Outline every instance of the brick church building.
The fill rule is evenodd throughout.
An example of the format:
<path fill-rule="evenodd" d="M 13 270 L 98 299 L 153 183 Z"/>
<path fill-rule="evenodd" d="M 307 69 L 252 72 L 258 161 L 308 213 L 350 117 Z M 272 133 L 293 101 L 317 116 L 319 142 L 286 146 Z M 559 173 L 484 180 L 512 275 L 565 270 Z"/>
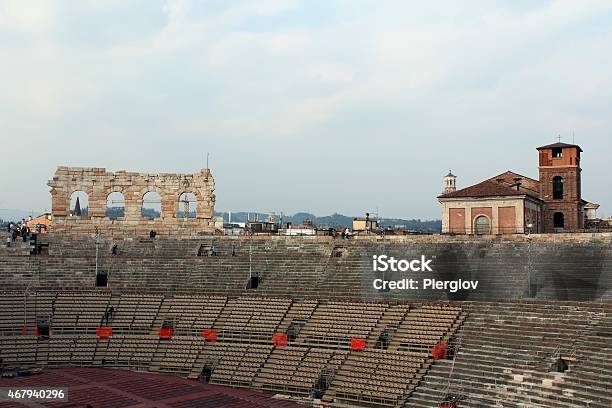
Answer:
<path fill-rule="evenodd" d="M 530 232 L 537 233 L 544 233 L 581 230 L 585 224 L 585 208 L 589 203 L 581 198 L 581 177 L 580 156 L 582 149 L 577 145 L 558 142 L 537 148 L 539 155 L 539 181 L 510 171 L 462 189 L 456 190 L 456 177 L 450 172 L 444 179 L 444 193 L 437 198 L 442 205 L 442 233 L 469 234 L 510 234 Z"/>

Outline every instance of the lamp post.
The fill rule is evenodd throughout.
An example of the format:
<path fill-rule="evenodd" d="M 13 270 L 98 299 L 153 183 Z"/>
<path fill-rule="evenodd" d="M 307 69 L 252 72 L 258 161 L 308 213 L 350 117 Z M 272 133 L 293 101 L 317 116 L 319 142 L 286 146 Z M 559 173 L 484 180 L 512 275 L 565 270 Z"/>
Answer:
<path fill-rule="evenodd" d="M 249 233 L 249 280 L 248 287 L 250 288 L 252 284 L 252 234 L 250 230 Z"/>
<path fill-rule="evenodd" d="M 528 257 L 527 266 L 528 288 L 528 297 L 530 298 L 534 296 L 532 292 L 532 288 L 531 265 L 531 245 L 532 237 L 530 236 L 533 225 L 530 223 L 526 225 L 527 229 L 527 234 L 526 234 L 528 245 Z"/>
<path fill-rule="evenodd" d="M 96 256 L 95 261 L 95 270 L 96 280 L 98 276 L 99 262 L 99 245 L 103 242 L 100 235 L 98 228 L 96 226 L 95 231 L 96 235 L 95 236 Z"/>

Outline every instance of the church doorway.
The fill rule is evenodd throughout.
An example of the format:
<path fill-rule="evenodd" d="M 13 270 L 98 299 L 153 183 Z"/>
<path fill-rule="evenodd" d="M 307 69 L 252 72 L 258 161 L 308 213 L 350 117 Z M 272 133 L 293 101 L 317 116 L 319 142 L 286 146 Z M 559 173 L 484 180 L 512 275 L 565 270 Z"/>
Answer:
<path fill-rule="evenodd" d="M 560 229 L 564 228 L 564 214 L 561 212 L 555 212 L 553 216 L 553 224 L 554 228 L 556 228 Z"/>
<path fill-rule="evenodd" d="M 475 233 L 478 235 L 486 235 L 491 233 L 491 227 L 489 218 L 483 215 L 480 215 L 475 219 L 474 223 L 475 229 Z"/>

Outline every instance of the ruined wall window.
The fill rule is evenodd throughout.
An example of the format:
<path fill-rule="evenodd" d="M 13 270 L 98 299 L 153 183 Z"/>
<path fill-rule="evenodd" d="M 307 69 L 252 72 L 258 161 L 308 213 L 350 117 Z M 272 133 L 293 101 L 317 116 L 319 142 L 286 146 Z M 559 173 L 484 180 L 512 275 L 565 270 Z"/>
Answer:
<path fill-rule="evenodd" d="M 197 203 L 195 194 L 191 192 L 185 192 L 180 195 L 179 200 L 178 210 L 177 217 L 182 218 L 196 218 L 196 205 Z"/>
<path fill-rule="evenodd" d="M 119 192 L 111 192 L 107 197 L 107 205 L 106 216 L 113 218 L 125 217 L 125 199 L 123 194 Z"/>
<path fill-rule="evenodd" d="M 74 191 L 71 196 L 70 201 L 70 215 L 78 217 L 86 217 L 88 214 L 88 208 L 89 202 L 87 193 L 79 190 L 80 191 Z"/>
<path fill-rule="evenodd" d="M 564 193 L 564 182 L 563 177 L 559 176 L 555 176 L 553 179 L 553 199 L 563 199 Z"/>
<path fill-rule="evenodd" d="M 564 228 L 564 214 L 561 212 L 555 212 L 553 216 L 553 224 L 554 228 Z"/>
<path fill-rule="evenodd" d="M 159 193 L 153 191 L 149 191 L 143 195 L 143 202 L 141 212 L 142 217 L 149 218 L 159 218 L 161 215 L 161 197 Z"/>
<path fill-rule="evenodd" d="M 475 220 L 474 223 L 475 229 L 475 233 L 478 235 L 485 235 L 490 234 L 490 223 L 489 218 L 483 215 L 479 215 Z"/>

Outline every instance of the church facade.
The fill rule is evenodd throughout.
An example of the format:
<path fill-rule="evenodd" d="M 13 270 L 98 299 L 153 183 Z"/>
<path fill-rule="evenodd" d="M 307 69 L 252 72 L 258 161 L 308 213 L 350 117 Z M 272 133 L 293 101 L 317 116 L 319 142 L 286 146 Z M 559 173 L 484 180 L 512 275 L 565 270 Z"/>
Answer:
<path fill-rule="evenodd" d="M 444 193 L 437 197 L 442 206 L 442 233 L 486 235 L 491 234 L 544 233 L 582 230 L 585 224 L 586 208 L 590 204 L 581 198 L 581 177 L 580 156 L 582 149 L 577 145 L 558 142 L 537 148 L 539 160 L 539 180 L 534 179 L 509 171 L 462 189 L 456 189 L 456 176 L 450 172 L 444 179 Z"/>

